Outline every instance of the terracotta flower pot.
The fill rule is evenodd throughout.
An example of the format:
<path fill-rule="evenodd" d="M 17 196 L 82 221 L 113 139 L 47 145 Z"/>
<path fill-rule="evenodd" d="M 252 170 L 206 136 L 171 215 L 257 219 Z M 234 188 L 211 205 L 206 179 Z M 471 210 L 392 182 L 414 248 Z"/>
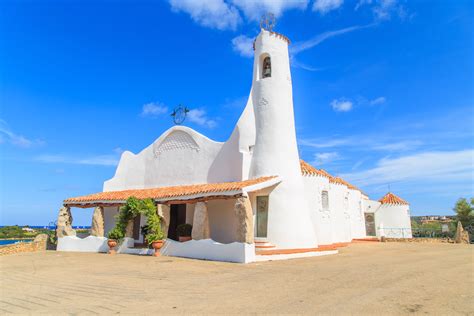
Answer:
<path fill-rule="evenodd" d="M 109 254 L 116 254 L 116 252 L 115 248 L 117 245 L 117 241 L 113 239 L 108 239 L 107 243 L 109 248 Z"/>
<path fill-rule="evenodd" d="M 184 242 L 192 240 L 192 237 L 190 236 L 179 236 L 179 240 L 180 242 Z"/>
<path fill-rule="evenodd" d="M 159 249 L 161 249 L 163 245 L 163 240 L 160 240 L 152 242 L 152 247 L 155 251 L 153 255 L 154 256 L 159 256 L 160 254 Z"/>

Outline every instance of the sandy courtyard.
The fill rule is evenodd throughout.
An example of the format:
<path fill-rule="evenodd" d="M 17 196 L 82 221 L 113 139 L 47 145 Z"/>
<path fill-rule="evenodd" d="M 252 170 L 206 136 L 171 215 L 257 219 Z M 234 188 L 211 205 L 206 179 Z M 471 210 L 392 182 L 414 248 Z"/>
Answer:
<path fill-rule="evenodd" d="M 452 314 L 474 314 L 474 246 L 463 245 L 393 243 L 365 243 L 352 245 L 341 249 L 339 255 L 257 263 L 245 265 L 163 257 L 159 258 L 128 255 L 113 256 L 102 254 L 44 252 L 22 254 L 0 257 L 1 296 L 0 301 L 0 313 L 36 314 L 41 313 L 97 314 L 170 313 L 222 314 L 279 313 L 310 314 L 404 314 L 409 313 Z"/>

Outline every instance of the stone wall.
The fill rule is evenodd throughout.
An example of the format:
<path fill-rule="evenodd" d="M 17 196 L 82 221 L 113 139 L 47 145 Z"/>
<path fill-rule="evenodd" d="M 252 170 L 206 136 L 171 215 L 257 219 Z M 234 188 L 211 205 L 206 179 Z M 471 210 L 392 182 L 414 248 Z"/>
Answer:
<path fill-rule="evenodd" d="M 384 242 L 401 242 L 420 243 L 455 243 L 454 239 L 448 238 L 382 238 L 381 241 Z"/>
<path fill-rule="evenodd" d="M 45 251 L 47 247 L 48 236 L 44 234 L 40 234 L 31 242 L 22 242 L 14 244 L 2 246 L 0 248 L 0 255 L 7 255 L 19 253 L 28 252 Z"/>

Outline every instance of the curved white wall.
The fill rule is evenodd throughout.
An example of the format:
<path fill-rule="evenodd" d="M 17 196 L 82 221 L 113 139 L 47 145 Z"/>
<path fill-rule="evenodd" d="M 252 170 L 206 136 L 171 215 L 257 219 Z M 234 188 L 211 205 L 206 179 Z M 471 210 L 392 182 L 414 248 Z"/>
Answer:
<path fill-rule="evenodd" d="M 412 238 L 411 224 L 411 220 L 409 214 L 409 205 L 400 205 L 382 204 L 378 209 L 375 214 L 375 222 L 378 236 L 383 236 L 393 238 Z"/>

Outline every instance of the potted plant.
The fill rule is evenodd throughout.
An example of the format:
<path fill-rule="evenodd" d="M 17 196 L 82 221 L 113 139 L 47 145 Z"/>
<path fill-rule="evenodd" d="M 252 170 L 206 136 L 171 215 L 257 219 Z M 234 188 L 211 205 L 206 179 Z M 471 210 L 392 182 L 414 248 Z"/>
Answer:
<path fill-rule="evenodd" d="M 152 200 L 146 198 L 143 202 L 143 210 L 147 217 L 146 227 L 147 227 L 145 236 L 146 240 L 153 248 L 155 250 L 153 256 L 159 256 L 160 254 L 158 250 L 162 248 L 164 241 L 163 242 L 164 234 L 161 228 L 160 218 L 157 213 L 156 207 Z"/>
<path fill-rule="evenodd" d="M 115 227 L 115 228 L 108 232 L 108 239 L 107 243 L 109 247 L 109 254 L 116 254 L 116 252 L 115 248 L 120 240 L 122 240 L 124 236 L 123 232 L 119 228 Z"/>
<path fill-rule="evenodd" d="M 192 239 L 191 235 L 192 233 L 192 226 L 193 225 L 185 223 L 187 224 L 181 224 L 177 226 L 177 234 L 180 242 L 184 242 L 188 241 Z"/>

